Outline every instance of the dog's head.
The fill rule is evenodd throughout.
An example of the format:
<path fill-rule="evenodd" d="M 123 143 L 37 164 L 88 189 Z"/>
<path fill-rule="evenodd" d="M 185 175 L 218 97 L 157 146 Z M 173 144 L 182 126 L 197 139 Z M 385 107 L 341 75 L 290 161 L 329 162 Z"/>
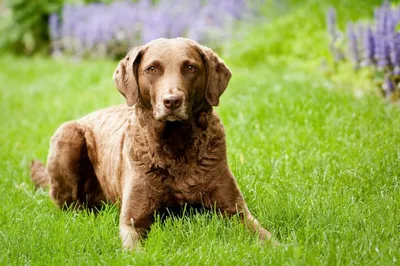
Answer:
<path fill-rule="evenodd" d="M 151 110 L 154 118 L 160 121 L 183 121 L 188 119 L 194 111 L 204 105 L 218 106 L 219 98 L 226 88 L 231 76 L 230 70 L 220 58 L 209 48 L 200 45 L 192 40 L 181 38 L 174 39 L 157 39 L 143 46 L 133 48 L 119 64 L 113 75 L 116 86 L 120 92 L 126 99 L 129 107 L 138 102 L 147 109 Z"/>

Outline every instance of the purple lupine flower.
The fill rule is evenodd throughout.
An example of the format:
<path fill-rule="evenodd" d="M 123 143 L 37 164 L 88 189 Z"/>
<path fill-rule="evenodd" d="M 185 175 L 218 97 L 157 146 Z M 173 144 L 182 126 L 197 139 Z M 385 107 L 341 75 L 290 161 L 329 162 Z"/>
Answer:
<path fill-rule="evenodd" d="M 51 14 L 49 17 L 49 31 L 51 40 L 59 40 L 60 38 L 59 18 L 60 17 L 56 14 Z"/>
<path fill-rule="evenodd" d="M 374 11 L 374 20 L 377 21 L 378 21 L 380 16 L 381 10 L 380 8 L 375 8 Z"/>
<path fill-rule="evenodd" d="M 355 65 L 357 69 L 360 61 L 360 58 L 358 48 L 358 44 L 357 35 L 355 34 L 354 27 L 353 23 L 349 23 L 347 27 L 348 45 L 348 50 L 351 57 L 355 64 Z"/>
<path fill-rule="evenodd" d="M 391 73 L 386 73 L 384 78 L 384 82 L 382 86 L 385 96 L 385 97 L 389 98 L 392 95 L 396 88 L 394 80 L 393 81 Z"/>
<path fill-rule="evenodd" d="M 61 34 L 60 29 L 59 16 L 56 14 L 51 14 L 49 17 L 49 33 L 51 42 L 52 54 L 53 56 L 57 56 L 61 54 Z"/>
<path fill-rule="evenodd" d="M 224 15 L 222 11 L 220 14 L 220 2 L 222 1 L 216 0 L 209 0 L 203 7 L 200 14 L 207 24 L 211 27 L 219 27 L 223 26 L 224 19 Z"/>
<path fill-rule="evenodd" d="M 150 0 L 139 0 L 137 4 L 137 8 L 140 10 L 148 10 L 150 9 L 152 5 L 152 1 Z"/>
<path fill-rule="evenodd" d="M 390 62 L 390 48 L 389 44 L 387 40 L 387 32 L 388 24 L 387 22 L 390 11 L 390 7 L 383 5 L 377 13 L 376 32 L 375 54 L 375 58 L 377 65 L 379 69 L 383 69 L 388 66 L 389 66 Z"/>
<path fill-rule="evenodd" d="M 164 14 L 160 8 L 159 7 L 155 7 L 149 10 L 149 14 L 150 16 L 144 21 L 142 31 L 142 39 L 143 43 L 146 43 L 154 39 L 162 37 L 167 37 L 167 27 L 168 25 L 164 21 L 170 19 L 168 14 Z"/>
<path fill-rule="evenodd" d="M 332 38 L 333 39 L 335 40 L 337 37 L 337 29 L 336 31 L 337 19 L 336 10 L 333 8 L 329 8 L 326 16 L 326 20 L 328 31 L 328 32 Z"/>
<path fill-rule="evenodd" d="M 395 12 L 390 9 L 388 9 L 387 14 L 386 20 L 385 23 L 386 23 L 385 28 L 385 33 L 386 35 L 391 34 L 394 32 L 398 22 L 395 16 Z"/>
<path fill-rule="evenodd" d="M 188 27 L 187 37 L 194 40 L 198 42 L 205 39 L 205 29 L 207 28 L 204 19 L 197 19 L 199 20 L 195 20 L 193 24 L 189 29 Z"/>
<path fill-rule="evenodd" d="M 395 11 L 390 8 L 390 5 L 386 0 L 380 9 L 379 15 L 376 20 L 377 21 L 376 26 L 376 31 L 385 36 L 392 34 L 395 30 L 397 23 L 399 22 L 397 18 L 396 19 Z"/>
<path fill-rule="evenodd" d="M 233 4 L 231 5 L 231 9 L 228 11 L 236 18 L 241 19 L 243 16 L 243 14 L 246 14 L 246 11 L 251 9 L 250 8 L 248 2 L 245 0 L 238 0 L 237 2 L 236 0 L 234 6 Z M 234 3 L 233 2 L 229 2 L 232 3 Z"/>
<path fill-rule="evenodd" d="M 337 62 L 343 59 L 344 57 L 343 53 L 336 45 L 337 41 L 340 37 L 341 33 L 337 30 L 337 19 L 336 10 L 333 8 L 329 8 L 326 15 L 326 20 L 328 32 L 330 39 L 329 48 L 334 58 L 334 61 Z"/>
<path fill-rule="evenodd" d="M 79 6 L 67 4 L 62 9 L 60 28 L 58 32 L 62 50 L 70 54 L 87 55 L 97 55 L 113 50 L 115 45 L 126 47 L 139 44 L 160 37 L 176 37 L 180 36 L 193 37 L 200 42 L 220 40 L 229 34 L 226 26 L 233 21 L 242 18 L 247 8 L 247 0 L 224 1 L 214 0 L 194 0 L 189 3 L 184 3 L 178 0 L 161 0 L 154 6 L 151 0 L 139 0 L 135 2 L 125 1 L 117 1 L 110 4 L 94 3 Z M 54 18 L 49 23 L 50 30 L 54 29 Z M 57 37 L 54 31 L 52 40 Z"/>
<path fill-rule="evenodd" d="M 364 39 L 365 31 L 365 25 L 362 23 L 356 23 L 355 26 L 355 32 L 358 40 L 360 40 Z"/>
<path fill-rule="evenodd" d="M 77 14 L 79 9 L 72 5 L 68 4 L 64 6 L 62 14 L 62 34 L 65 36 L 73 36 L 77 25 L 80 22 L 75 20 Z"/>
<path fill-rule="evenodd" d="M 384 33 L 384 28 L 385 22 L 384 24 L 385 15 L 384 17 L 385 13 L 381 8 L 377 8 L 375 12 L 375 31 L 377 32 Z"/>
<path fill-rule="evenodd" d="M 367 28 L 364 35 L 364 51 L 365 61 L 366 65 L 370 65 L 374 64 L 375 58 L 375 39 L 374 34 L 369 26 Z"/>
<path fill-rule="evenodd" d="M 397 22 L 398 23 L 400 23 L 400 6 L 399 6 L 393 11 L 393 15 L 395 19 Z"/>
<path fill-rule="evenodd" d="M 390 43 L 390 47 L 391 53 L 390 51 L 391 59 L 391 63 L 393 67 L 393 74 L 396 76 L 400 76 L 400 33 L 396 32 L 392 34 Z"/>
<path fill-rule="evenodd" d="M 375 56 L 378 68 L 380 69 L 384 69 L 384 68 L 389 66 L 390 64 L 390 45 L 388 41 L 386 36 L 379 32 L 376 32 L 376 51 Z"/>
<path fill-rule="evenodd" d="M 382 82 L 382 87 L 385 97 L 390 98 L 398 94 L 395 91 L 399 92 L 400 86 L 399 80 L 400 76 L 400 32 L 397 28 L 400 23 L 400 5 L 396 8 L 391 8 L 390 3 L 386 0 L 383 5 L 375 10 L 374 14 L 375 22 L 373 27 L 369 26 L 364 28 L 363 24 L 355 24 L 349 23 L 347 27 L 347 33 L 349 49 L 349 55 L 356 64 L 357 68 L 360 61 L 360 52 L 363 51 L 363 66 L 375 64 L 378 70 L 383 72 L 384 76 Z M 327 14 L 328 30 L 332 37 L 334 38 L 337 30 L 333 27 L 336 17 L 332 11 Z M 333 54 L 335 55 L 335 48 L 331 42 L 330 47 Z M 363 41 L 363 49 L 361 49 L 360 39 Z"/>

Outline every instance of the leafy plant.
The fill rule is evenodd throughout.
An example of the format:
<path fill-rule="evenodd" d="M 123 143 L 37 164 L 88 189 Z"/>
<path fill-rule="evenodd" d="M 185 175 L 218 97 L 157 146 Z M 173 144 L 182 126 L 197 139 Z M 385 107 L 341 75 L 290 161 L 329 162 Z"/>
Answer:
<path fill-rule="evenodd" d="M 28 1 L 20 0 L 9 0 L 4 3 L 11 12 L 0 33 L 0 46 L 5 47 L 17 53 L 24 53 L 31 54 L 34 52 L 41 50 L 46 50 L 48 47 L 48 42 L 49 38 L 47 26 L 48 18 L 50 14 L 59 10 L 62 4 L 62 0 L 55 0 L 51 1 L 43 0 Z"/>
<path fill-rule="evenodd" d="M 20 0 L 7 0 L 3 2 L 0 0 L 0 49 L 14 52 L 18 54 L 32 54 L 36 52 L 41 51 L 46 53 L 49 52 L 50 40 L 48 25 L 50 14 L 57 14 L 61 11 L 63 4 L 74 4 L 79 5 L 94 3 L 111 3 L 113 0 L 36 0 L 32 1 Z"/>
<path fill-rule="evenodd" d="M 400 95 L 400 33 L 399 29 L 400 21 L 400 6 L 391 6 L 387 1 L 374 10 L 374 17 L 372 21 L 348 22 L 345 36 L 338 30 L 336 22 L 336 13 L 334 9 L 330 9 L 327 14 L 327 19 L 328 31 L 331 37 L 330 50 L 336 62 L 344 58 L 337 55 L 342 55 L 342 47 L 336 45 L 340 39 L 346 39 L 348 45 L 347 52 L 347 56 L 354 64 L 355 69 L 366 67 L 370 68 L 374 74 L 374 80 L 385 97 L 394 100 L 398 100 Z"/>

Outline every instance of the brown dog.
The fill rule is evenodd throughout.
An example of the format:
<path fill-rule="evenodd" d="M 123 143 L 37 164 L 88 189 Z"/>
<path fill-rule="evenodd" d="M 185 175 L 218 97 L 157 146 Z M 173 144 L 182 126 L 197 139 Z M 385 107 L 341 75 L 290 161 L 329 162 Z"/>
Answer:
<path fill-rule="evenodd" d="M 263 228 L 259 224 L 249 211 L 245 203 L 227 163 L 225 136 L 223 127 L 218 117 L 213 111 L 212 106 L 218 106 L 219 98 L 226 88 L 231 76 L 230 70 L 220 58 L 210 49 L 184 38 L 175 39 L 157 39 L 144 46 L 133 48 L 119 64 L 114 74 L 114 80 L 117 88 L 126 99 L 128 105 L 115 106 L 92 113 L 78 120 L 64 123 L 52 137 L 46 169 L 39 161 L 33 161 L 31 177 L 37 186 L 45 186 L 50 184 L 50 197 L 60 207 L 73 205 L 97 206 L 103 201 L 121 202 L 120 221 L 120 233 L 124 247 L 132 249 L 137 248 L 140 239 L 149 228 L 153 221 L 154 211 L 161 208 L 186 204 L 201 204 L 205 207 L 218 209 L 223 213 L 231 215 L 239 213 L 248 227 L 259 234 L 260 239 L 271 239 L 271 234 Z"/>

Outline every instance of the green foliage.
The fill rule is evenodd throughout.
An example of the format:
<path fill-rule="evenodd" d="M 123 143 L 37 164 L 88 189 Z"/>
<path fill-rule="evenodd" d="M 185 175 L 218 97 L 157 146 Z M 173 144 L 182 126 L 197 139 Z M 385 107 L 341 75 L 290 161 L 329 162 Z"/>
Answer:
<path fill-rule="evenodd" d="M 47 54 L 49 51 L 49 40 L 48 19 L 50 14 L 60 12 L 63 5 L 67 3 L 72 4 L 80 4 L 98 2 L 109 3 L 113 0 L 36 0 L 31 1 L 21 0 L 6 0 L 2 9 L 0 6 L 0 49 L 2 50 L 11 51 L 17 54 L 32 54 L 36 52 L 43 52 Z"/>
<path fill-rule="evenodd" d="M 6 5 L 11 11 L 9 17 L 5 19 L 4 24 L 0 33 L 0 47 L 11 50 L 19 54 L 22 53 L 31 54 L 38 51 L 46 51 L 48 48 L 48 42 L 49 38 L 48 33 L 48 26 L 47 28 L 49 14 L 60 11 L 62 0 L 56 0 L 52 1 L 44 0 L 27 1 L 23 0 L 6 0 Z"/>
<path fill-rule="evenodd" d="M 304 65 L 314 64 L 320 62 L 321 58 L 330 58 L 328 47 L 329 41 L 329 37 L 326 31 L 326 11 L 331 6 L 335 7 L 340 15 L 339 20 L 339 24 L 344 27 L 345 23 L 350 20 L 359 19 L 372 16 L 374 6 L 378 6 L 382 1 L 378 0 L 357 1 L 339 0 L 324 1 L 316 0 L 303 1 L 289 0 L 283 1 L 274 1 L 266 5 L 264 9 L 265 17 L 268 21 L 250 29 L 245 37 L 246 41 L 240 42 L 236 42 L 227 45 L 227 55 L 234 64 L 244 66 L 254 66 L 259 64 L 270 63 L 279 65 L 284 64 L 292 64 L 300 61 Z M 273 12 L 277 9 L 282 11 L 277 12 Z"/>

